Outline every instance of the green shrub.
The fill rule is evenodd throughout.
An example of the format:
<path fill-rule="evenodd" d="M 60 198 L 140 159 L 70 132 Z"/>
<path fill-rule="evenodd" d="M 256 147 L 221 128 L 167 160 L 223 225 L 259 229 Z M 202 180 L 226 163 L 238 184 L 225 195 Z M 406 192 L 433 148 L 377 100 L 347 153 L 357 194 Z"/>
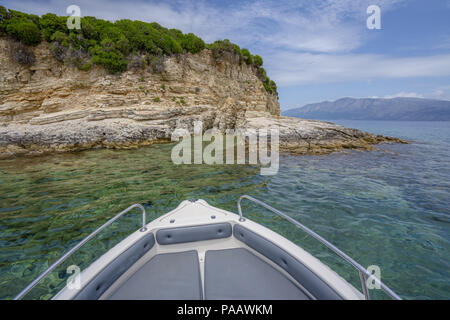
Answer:
<path fill-rule="evenodd" d="M 97 19 L 94 17 L 82 17 L 81 20 L 82 31 L 83 35 L 86 39 L 90 39 L 95 41 L 99 41 L 100 39 L 100 31 L 96 24 Z"/>
<path fill-rule="evenodd" d="M 66 23 L 66 18 L 64 17 L 59 17 L 56 15 L 51 13 L 47 13 L 40 18 L 39 22 L 39 26 L 40 26 L 43 38 L 48 42 L 50 42 L 55 32 L 64 32 L 67 30 Z"/>
<path fill-rule="evenodd" d="M 128 40 L 133 51 L 144 51 L 150 53 L 159 53 L 156 46 L 151 39 L 147 36 L 151 31 L 150 24 L 137 21 L 133 21 L 125 19 L 116 21 L 115 24 L 122 32 Z"/>
<path fill-rule="evenodd" d="M 128 64 L 121 53 L 113 49 L 108 51 L 108 48 L 101 47 L 97 47 L 94 51 L 92 58 L 92 63 L 103 66 L 106 70 L 112 74 L 122 72 L 126 70 Z"/>
<path fill-rule="evenodd" d="M 215 58 L 219 58 L 223 56 L 226 53 L 233 53 L 240 54 L 240 50 L 238 46 L 232 43 L 227 39 L 223 39 L 225 40 L 220 40 L 216 41 L 208 46 L 209 49 L 211 49 Z"/>
<path fill-rule="evenodd" d="M 6 21 L 8 18 L 8 13 L 6 9 L 2 6 L 0 6 L 0 35 L 2 35 L 6 34 Z"/>
<path fill-rule="evenodd" d="M 261 57 L 258 55 L 254 55 L 254 63 L 257 67 L 261 67 L 263 65 L 263 61 L 262 57 Z"/>
<path fill-rule="evenodd" d="M 82 71 L 88 71 L 90 70 L 92 65 L 91 62 L 86 62 L 84 63 L 79 63 L 77 66 L 78 69 Z"/>
<path fill-rule="evenodd" d="M 0 7 L 0 22 L 4 22 L 7 18 L 8 20 L 8 13 L 5 7 L 1 6 Z"/>
<path fill-rule="evenodd" d="M 107 25 L 103 28 L 100 31 L 100 40 L 109 39 L 114 41 L 115 42 L 119 40 L 124 35 L 120 28 L 112 24 L 111 25 Z"/>
<path fill-rule="evenodd" d="M 268 93 L 272 94 L 272 89 L 265 81 L 263 84 L 265 89 Z"/>
<path fill-rule="evenodd" d="M 9 9 L 8 12 L 8 19 L 15 19 L 15 18 L 19 19 L 23 19 L 28 20 L 36 24 L 37 25 L 39 25 L 39 20 L 40 20 L 39 16 L 31 14 L 27 14 L 19 11 Z"/>
<path fill-rule="evenodd" d="M 266 76 L 264 81 L 263 82 L 264 87 L 267 92 L 271 94 L 277 94 L 277 88 L 276 83 L 272 80 L 270 80 L 270 78 Z"/>
<path fill-rule="evenodd" d="M 167 34 L 162 33 L 158 34 L 157 32 L 153 31 L 151 34 L 153 42 L 160 48 L 161 48 L 164 54 L 169 55 L 175 54 L 184 52 L 183 51 L 181 45 L 174 39 Z"/>
<path fill-rule="evenodd" d="M 181 35 L 178 35 L 178 40 L 182 47 L 187 51 L 193 54 L 197 53 L 201 51 L 205 48 L 205 44 L 203 40 L 191 33 L 184 35 L 183 36 L 180 30 Z"/>
<path fill-rule="evenodd" d="M 275 92 L 277 91 L 277 87 L 275 82 L 272 80 L 271 81 L 270 79 L 269 84 L 271 87 Z"/>
<path fill-rule="evenodd" d="M 41 41 L 41 36 L 39 28 L 34 22 L 26 18 L 13 18 L 7 21 L 6 32 L 7 34 L 15 38 L 23 43 L 27 45 L 38 45 Z"/>
<path fill-rule="evenodd" d="M 159 103 L 161 101 L 159 97 L 155 97 L 153 100 L 154 102 Z"/>
<path fill-rule="evenodd" d="M 128 39 L 123 35 L 121 35 L 119 39 L 115 42 L 115 46 L 117 50 L 121 52 L 122 54 L 127 55 L 130 53 L 131 49 L 131 47 Z"/>
<path fill-rule="evenodd" d="M 69 36 L 66 34 L 60 31 L 56 31 L 51 37 L 51 41 L 56 42 L 67 48 L 68 46 L 69 48 L 70 41 Z"/>
<path fill-rule="evenodd" d="M 87 50 L 91 45 L 90 41 L 89 40 L 84 38 L 82 34 L 79 32 L 71 31 L 68 36 L 67 40 L 70 44 L 73 49 L 87 51 Z"/>
<path fill-rule="evenodd" d="M 241 51 L 241 55 L 242 55 L 244 60 L 247 64 L 252 65 L 254 62 L 253 56 L 250 53 L 248 49 L 242 49 Z"/>

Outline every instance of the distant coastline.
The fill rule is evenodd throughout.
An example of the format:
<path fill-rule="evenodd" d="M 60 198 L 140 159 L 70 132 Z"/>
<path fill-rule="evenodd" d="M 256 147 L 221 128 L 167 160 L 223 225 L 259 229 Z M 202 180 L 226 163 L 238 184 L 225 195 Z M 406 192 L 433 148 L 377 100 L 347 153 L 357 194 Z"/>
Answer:
<path fill-rule="evenodd" d="M 290 109 L 282 112 L 282 115 L 307 119 L 322 120 L 327 120 L 331 119 L 340 120 L 385 120 L 408 121 L 450 121 L 450 101 L 444 100 L 437 100 L 417 98 L 394 98 L 390 99 L 376 98 L 363 98 L 359 99 L 351 98 L 343 98 L 335 101 L 327 101 L 306 105 L 302 107 Z"/>

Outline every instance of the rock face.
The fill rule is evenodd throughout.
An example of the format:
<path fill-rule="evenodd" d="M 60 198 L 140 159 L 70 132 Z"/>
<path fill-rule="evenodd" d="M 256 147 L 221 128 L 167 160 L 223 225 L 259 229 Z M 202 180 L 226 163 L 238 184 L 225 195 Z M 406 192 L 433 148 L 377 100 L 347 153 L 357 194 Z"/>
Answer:
<path fill-rule="evenodd" d="M 183 127 L 192 128 L 194 121 L 202 120 L 204 129 L 215 127 L 222 130 L 237 128 L 261 128 L 267 125 L 275 125 L 281 128 L 280 142 L 283 150 L 298 153 L 322 153 L 337 150 L 343 147 L 370 148 L 369 144 L 381 142 L 387 139 L 327 123 L 280 117 L 280 109 L 277 97 L 266 92 L 254 69 L 246 64 L 238 64 L 227 58 L 216 60 L 207 48 L 200 53 L 169 57 L 164 62 L 164 70 L 158 74 L 144 68 L 131 69 L 119 75 L 110 75 L 103 68 L 94 67 L 89 71 L 82 71 L 58 62 L 53 56 L 45 41 L 33 49 L 37 61 L 31 66 L 23 66 L 13 61 L 9 52 L 10 39 L 0 38 L 0 157 L 4 158 L 22 154 L 36 154 L 80 150 L 99 147 L 126 148 L 170 140 L 173 129 Z"/>

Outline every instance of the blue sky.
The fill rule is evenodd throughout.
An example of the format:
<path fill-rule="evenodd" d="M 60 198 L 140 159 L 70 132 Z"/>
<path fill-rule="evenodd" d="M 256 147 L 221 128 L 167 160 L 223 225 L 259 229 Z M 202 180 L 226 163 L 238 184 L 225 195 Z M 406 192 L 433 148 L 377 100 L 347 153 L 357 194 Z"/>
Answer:
<path fill-rule="evenodd" d="M 146 21 L 156 21 L 167 27 L 172 27 L 199 35 L 207 42 L 227 38 L 263 57 L 269 76 L 278 83 L 282 110 L 324 100 L 333 100 L 343 97 L 420 97 L 450 100 L 450 0 L 278 0 L 243 0 L 237 1 L 215 0 L 160 1 L 142 0 L 133 1 L 81 0 L 38 0 L 10 1 L 0 0 L 0 4 L 8 8 L 39 14 L 49 12 L 64 15 L 68 5 L 74 4 L 79 5 L 83 16 L 89 15 L 112 20 L 127 18 Z M 374 4 L 381 8 L 381 30 L 370 30 L 366 28 L 367 7 Z"/>

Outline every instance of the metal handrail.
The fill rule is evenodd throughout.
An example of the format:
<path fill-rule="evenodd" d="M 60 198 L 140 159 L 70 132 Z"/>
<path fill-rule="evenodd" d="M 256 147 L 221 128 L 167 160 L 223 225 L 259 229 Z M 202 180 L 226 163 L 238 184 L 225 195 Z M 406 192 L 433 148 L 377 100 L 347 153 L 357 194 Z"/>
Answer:
<path fill-rule="evenodd" d="M 280 211 L 261 201 L 250 196 L 246 195 L 242 195 L 239 199 L 237 203 L 238 210 L 240 217 L 239 221 L 243 222 L 245 219 L 243 216 L 241 206 L 241 200 L 245 198 L 253 202 L 258 204 L 282 217 L 288 221 L 295 225 L 314 238 L 330 249 L 352 265 L 352 266 L 358 270 L 364 295 L 366 300 L 370 299 L 366 281 L 368 279 L 375 281 L 375 283 L 379 285 L 382 290 L 392 298 L 396 300 L 402 300 L 399 296 L 383 283 L 376 277 L 370 273 L 363 267 L 353 259 L 339 249 L 328 241 L 310 229 L 299 222 Z"/>
<path fill-rule="evenodd" d="M 47 269 L 18 294 L 18 295 L 14 297 L 14 300 L 20 300 L 31 290 L 44 278 L 51 272 L 68 258 L 75 252 L 91 239 L 104 229 L 110 225 L 124 214 L 131 210 L 135 208 L 140 208 L 142 212 L 142 228 L 138 229 L 142 232 L 144 232 L 147 230 L 146 226 L 146 215 L 145 208 L 140 204 L 134 204 L 116 215 L 94 231 L 82 240 L 76 245 L 55 262 Z"/>

